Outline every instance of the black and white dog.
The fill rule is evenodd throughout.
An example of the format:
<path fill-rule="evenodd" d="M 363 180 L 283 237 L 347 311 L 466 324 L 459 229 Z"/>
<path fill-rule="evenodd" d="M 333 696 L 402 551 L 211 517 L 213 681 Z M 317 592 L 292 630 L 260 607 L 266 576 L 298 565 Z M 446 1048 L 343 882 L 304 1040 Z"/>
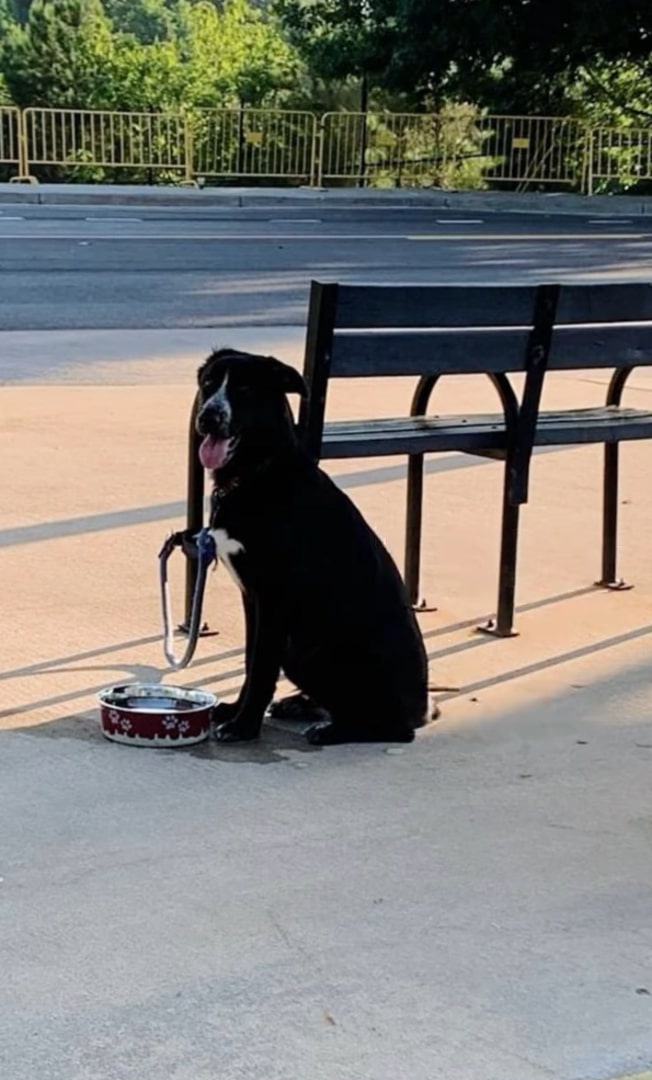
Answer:
<path fill-rule="evenodd" d="M 277 716 L 306 716 L 315 721 L 306 734 L 311 743 L 321 745 L 351 742 L 411 742 L 416 728 L 428 721 L 427 660 L 423 641 L 397 568 L 388 552 L 351 502 L 299 447 L 286 394 L 306 395 L 304 380 L 294 369 L 272 358 L 223 349 L 212 354 L 197 372 L 202 404 L 197 419 L 201 463 L 214 477 L 211 525 L 219 557 L 242 591 L 246 623 L 246 677 L 237 702 L 216 708 L 217 738 L 224 742 L 256 739 L 282 670 L 301 692 L 271 706 Z"/>

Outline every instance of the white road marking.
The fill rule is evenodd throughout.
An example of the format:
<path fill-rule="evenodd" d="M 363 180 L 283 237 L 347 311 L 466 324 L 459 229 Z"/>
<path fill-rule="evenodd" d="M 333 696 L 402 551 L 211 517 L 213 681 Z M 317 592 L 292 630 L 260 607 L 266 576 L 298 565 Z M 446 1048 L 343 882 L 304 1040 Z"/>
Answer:
<path fill-rule="evenodd" d="M 0 224 L 6 221 L 21 221 L 25 220 L 24 217 L 16 216 L 6 216 L 0 211 L 0 219 L 1 217 Z"/>
<path fill-rule="evenodd" d="M 321 224 L 323 219 L 312 218 L 270 218 L 269 221 L 274 224 Z"/>
<path fill-rule="evenodd" d="M 647 239 L 652 240 L 652 229 L 649 233 L 571 233 L 549 234 L 542 233 L 520 234 L 495 233 L 444 235 L 439 234 L 425 235 L 411 235 L 406 238 L 411 241 L 471 240 L 478 242 L 494 242 L 498 241 L 513 242 L 523 241 L 532 242 L 568 241 L 618 239 L 616 240 Z"/>
<path fill-rule="evenodd" d="M 467 225 L 484 224 L 484 219 L 455 219 L 450 218 L 446 219 L 436 219 L 438 224 L 447 225 Z"/>
<path fill-rule="evenodd" d="M 279 242 L 297 241 L 298 242 L 331 240 L 344 241 L 404 240 L 409 238 L 402 233 L 382 234 L 331 234 L 327 232 L 319 233 L 284 234 L 261 233 L 252 234 L 224 233 L 182 233 L 178 232 L 154 233 L 145 232 L 128 234 L 100 233 L 83 230 L 61 233 L 46 232 L 37 234 L 26 232 L 0 233 L 2 239 L 30 240 L 39 242 L 45 240 L 78 240 L 82 238 L 97 240 L 115 241 L 121 243 L 130 241 L 211 242 L 219 241 L 231 243 L 268 241 Z"/>
<path fill-rule="evenodd" d="M 132 218 L 126 217 L 96 216 L 98 217 L 86 217 L 84 221 L 91 222 L 110 222 L 114 224 L 127 223 L 142 223 L 143 219 L 136 217 Z"/>
<path fill-rule="evenodd" d="M 602 240 L 652 240 L 652 228 L 649 232 L 589 233 L 462 233 L 416 234 L 406 235 L 401 233 L 385 234 L 331 234 L 327 232 L 304 234 L 190 234 L 174 233 L 156 234 L 146 233 L 121 235 L 89 232 L 31 234 L 27 232 L 3 233 L 0 228 L 0 238 L 4 240 L 16 240 L 37 242 L 50 241 L 102 241 L 118 243 L 153 241 L 194 243 L 217 242 L 227 243 L 254 242 L 276 242 L 295 243 L 333 241 L 356 243 L 362 241 L 388 241 L 403 240 L 413 242 L 455 242 L 472 241 L 478 243 L 497 242 L 548 242 Z"/>

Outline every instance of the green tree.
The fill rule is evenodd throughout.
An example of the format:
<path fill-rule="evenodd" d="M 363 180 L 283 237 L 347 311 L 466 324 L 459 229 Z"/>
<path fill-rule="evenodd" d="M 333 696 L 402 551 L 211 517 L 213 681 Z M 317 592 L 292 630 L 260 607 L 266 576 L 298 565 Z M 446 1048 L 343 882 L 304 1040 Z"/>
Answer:
<path fill-rule="evenodd" d="M 179 42 L 181 60 L 187 68 L 187 100 L 193 104 L 210 107 L 218 105 L 241 104 L 259 106 L 270 102 L 280 90 L 292 88 L 297 77 L 299 65 L 297 52 L 286 42 L 273 22 L 246 0 L 226 0 L 221 11 L 208 2 L 187 3 L 183 6 Z"/>
<path fill-rule="evenodd" d="M 103 105 L 108 108 L 127 111 L 177 111 L 188 99 L 187 84 L 189 75 L 181 60 L 175 41 L 161 41 L 148 44 L 141 43 L 126 35 L 115 39 L 110 66 L 110 77 L 105 85 Z"/>
<path fill-rule="evenodd" d="M 364 74 L 390 88 L 411 94 L 416 101 L 459 95 L 513 112 L 518 108 L 553 107 L 581 67 L 597 62 L 631 61 L 649 68 L 652 51 L 652 8 L 648 0 L 571 0 L 352 0 L 276 0 L 276 7 L 290 35 L 316 75 L 339 78 Z"/>
<path fill-rule="evenodd" d="M 133 35 L 140 43 L 149 44 L 160 41 L 175 40 L 178 28 L 179 0 L 104 0 L 105 9 L 116 31 Z"/>
<path fill-rule="evenodd" d="M 185 106 L 262 105 L 274 102 L 295 87 L 300 67 L 296 51 L 284 39 L 270 14 L 246 0 L 225 0 L 220 8 L 208 0 L 106 0 L 106 9 L 101 0 L 33 0 L 24 26 L 9 13 L 9 0 L 0 0 L 0 70 L 7 88 L 4 93 L 20 106 L 99 108 L 127 110 L 175 109 Z"/>
<path fill-rule="evenodd" d="M 12 25 L 5 36 L 2 52 L 3 74 L 13 100 L 18 106 L 69 106 L 92 105 L 103 98 L 103 87 L 110 75 L 112 46 L 111 29 L 100 0 L 33 0 L 25 26 Z"/>
<path fill-rule="evenodd" d="M 330 82 L 354 76 L 371 83 L 382 83 L 391 61 L 396 35 L 386 12 L 387 0 L 379 0 L 378 4 L 370 0 L 276 0 L 275 8 L 291 41 L 303 56 L 311 73 L 318 78 Z"/>
<path fill-rule="evenodd" d="M 10 6 L 9 0 L 0 0 L 0 50 L 1 48 L 4 35 L 8 31 L 9 27 L 15 20 L 13 9 Z"/>
<path fill-rule="evenodd" d="M 611 126 L 649 126 L 652 121 L 652 69 L 649 65 L 627 61 L 604 62 L 598 58 L 580 69 L 575 80 L 569 85 L 566 96 L 567 111 L 596 125 Z"/>
<path fill-rule="evenodd" d="M 6 5 L 16 20 L 22 23 L 26 21 L 32 0 L 6 0 Z"/>

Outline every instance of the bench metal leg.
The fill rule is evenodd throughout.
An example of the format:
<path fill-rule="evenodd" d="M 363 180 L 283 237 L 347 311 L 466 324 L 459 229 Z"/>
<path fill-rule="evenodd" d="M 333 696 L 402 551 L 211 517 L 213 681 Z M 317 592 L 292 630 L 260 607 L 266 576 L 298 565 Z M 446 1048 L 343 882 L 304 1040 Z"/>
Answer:
<path fill-rule="evenodd" d="M 407 499 L 404 579 L 410 603 L 414 605 L 418 604 L 420 569 L 424 459 L 423 455 L 416 455 L 408 457 L 407 487 Z"/>
<path fill-rule="evenodd" d="M 509 499 L 510 477 L 509 463 L 506 462 L 504 473 L 503 504 L 497 617 L 478 627 L 479 632 L 491 634 L 498 637 L 509 637 L 518 636 L 513 626 L 514 616 L 517 553 L 520 506 L 510 504 Z"/>
<path fill-rule="evenodd" d="M 618 492 L 619 472 L 619 443 L 606 443 L 604 449 L 603 511 L 602 566 L 601 578 L 595 585 L 615 591 L 627 590 L 633 587 L 617 577 L 616 567 L 617 563 Z"/>
<path fill-rule="evenodd" d="M 410 603 L 419 611 L 436 611 L 435 607 L 429 607 L 424 599 L 419 597 L 422 526 L 423 489 L 424 455 L 419 454 L 408 457 L 405 559 L 404 579 Z"/>

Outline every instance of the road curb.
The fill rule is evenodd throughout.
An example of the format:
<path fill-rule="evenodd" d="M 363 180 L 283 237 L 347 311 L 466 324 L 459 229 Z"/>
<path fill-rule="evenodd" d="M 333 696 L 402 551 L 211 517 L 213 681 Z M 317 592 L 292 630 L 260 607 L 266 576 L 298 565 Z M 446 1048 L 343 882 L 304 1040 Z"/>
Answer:
<path fill-rule="evenodd" d="M 483 211 L 554 215 L 599 215 L 619 217 L 643 217 L 652 215 L 652 197 L 620 196 L 590 196 L 561 193 L 470 192 L 360 189 L 272 188 L 189 188 L 101 185 L 32 185 L 0 184 L 0 204 L 47 205 L 97 205 L 196 208 L 232 207 L 239 208 L 262 208 L 270 206 L 323 208 L 414 208 L 440 210 Z"/>

